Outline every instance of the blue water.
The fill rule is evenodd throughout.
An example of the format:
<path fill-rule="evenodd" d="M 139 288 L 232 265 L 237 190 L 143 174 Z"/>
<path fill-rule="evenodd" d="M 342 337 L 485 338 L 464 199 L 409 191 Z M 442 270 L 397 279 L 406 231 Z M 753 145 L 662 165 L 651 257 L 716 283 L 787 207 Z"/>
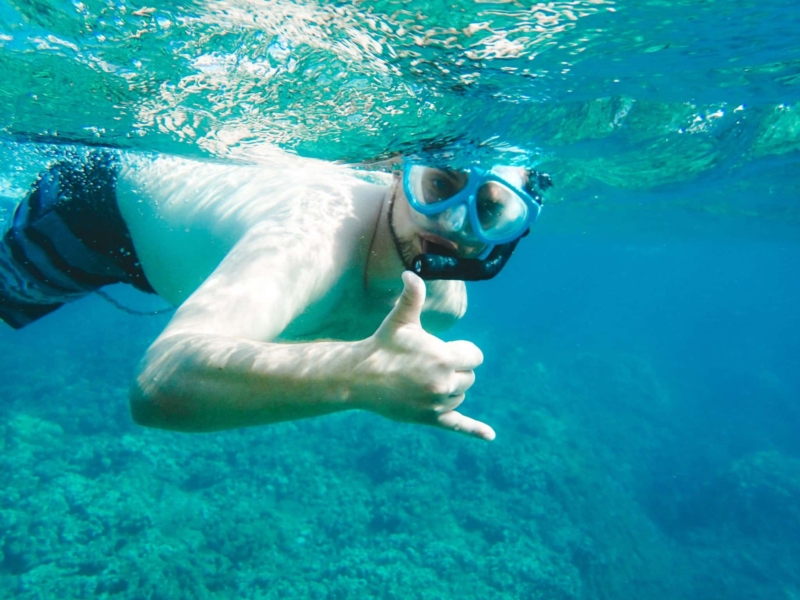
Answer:
<path fill-rule="evenodd" d="M 368 53 L 356 57 L 290 40 L 258 37 L 258 23 L 224 29 L 212 20 L 184 28 L 174 13 L 211 11 L 203 5 L 155 6 L 173 25 L 151 21 L 96 24 L 110 7 L 17 2 L 4 5 L 0 23 L 15 40 L 1 45 L 2 193 L 6 215 L 49 155 L 20 139 L 65 138 L 239 161 L 250 136 L 214 146 L 214 132 L 235 126 L 303 154 L 354 160 L 417 145 L 430 136 L 457 137 L 468 152 L 481 140 L 502 154 L 512 145 L 553 173 L 555 187 L 538 223 L 498 279 L 469 286 L 470 311 L 445 338 L 473 340 L 487 357 L 465 407 L 498 430 L 491 444 L 356 413 L 208 436 L 145 430 L 130 422 L 126 390 L 137 361 L 169 317 L 129 317 L 95 296 L 66 307 L 22 331 L 0 330 L 0 598 L 458 598 L 792 600 L 800 596 L 800 260 L 797 24 L 800 13 L 792 2 L 726 2 L 571 3 L 577 9 L 602 8 L 543 48 L 530 41 L 518 59 L 471 65 L 486 78 L 476 89 L 453 86 L 461 46 L 426 48 L 422 67 L 401 56 L 388 83 Z M 289 48 L 300 67 L 261 81 L 259 91 L 276 103 L 274 114 L 257 116 L 234 100 L 252 93 L 242 72 L 227 73 L 224 88 L 190 88 L 187 78 L 196 75 L 181 56 L 206 51 L 289 63 L 280 48 Z M 466 5 L 461 13 L 433 1 L 405 7 L 428 12 L 433 20 L 483 21 L 489 8 L 509 30 L 529 5 Z M 80 57 L 94 53 L 121 64 L 140 57 L 130 90 Z M 45 29 L 73 41 L 78 49 L 54 51 L 28 41 Z M 177 107 L 198 116 L 195 138 L 164 123 Z M 76 87 L 98 85 L 109 93 L 76 100 L 56 71 L 72 73 Z M 326 90 L 302 69 L 334 75 L 344 64 L 348 86 Z M 122 287 L 109 291 L 132 307 L 159 308 L 158 301 Z M 159 90 L 161 77 L 189 90 L 171 106 Z M 393 27 L 381 40 L 399 50 L 420 48 Z M 327 95 L 356 104 L 360 115 L 331 113 Z M 393 25 L 398 3 L 380 2 L 373 11 Z M 336 4 L 360 16 L 344 23 L 373 31 L 352 2 Z M 149 26 L 139 47 L 129 49 L 124 33 Z M 385 116 L 375 109 L 392 101 L 409 109 L 401 116 Z M 311 99 L 308 116 L 293 114 L 294 97 Z M 504 65 L 539 69 L 534 79 L 501 69 Z M 330 39 L 347 41 L 347 27 L 330 25 Z M 288 118 L 298 128 L 292 137 L 280 132 Z M 142 107 L 155 111 L 152 123 L 142 121 Z M 94 37 L 105 26 L 107 42 Z"/>

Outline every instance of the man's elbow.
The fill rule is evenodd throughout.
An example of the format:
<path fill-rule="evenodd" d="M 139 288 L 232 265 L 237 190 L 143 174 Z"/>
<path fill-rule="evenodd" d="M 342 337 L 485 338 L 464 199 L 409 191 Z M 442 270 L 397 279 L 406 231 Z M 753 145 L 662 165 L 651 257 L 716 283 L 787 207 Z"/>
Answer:
<path fill-rule="evenodd" d="M 170 409 L 170 403 L 164 398 L 160 398 L 147 393 L 135 382 L 129 393 L 129 403 L 131 415 L 134 422 L 142 426 L 177 431 L 194 431 L 187 414 L 183 416 L 179 410 Z"/>
<path fill-rule="evenodd" d="M 147 396 L 144 392 L 138 385 L 134 384 L 131 388 L 129 396 L 129 404 L 132 418 L 134 422 L 141 426 L 161 428 L 169 428 L 164 421 L 153 399 Z"/>

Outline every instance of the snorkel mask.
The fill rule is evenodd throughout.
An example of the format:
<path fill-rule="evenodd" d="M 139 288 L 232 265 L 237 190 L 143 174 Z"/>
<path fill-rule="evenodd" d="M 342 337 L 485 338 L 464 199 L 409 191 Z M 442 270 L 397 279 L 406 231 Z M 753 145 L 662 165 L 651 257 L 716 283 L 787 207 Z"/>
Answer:
<path fill-rule="evenodd" d="M 478 258 L 463 258 L 430 253 L 417 255 L 412 261 L 411 269 L 425 280 L 448 279 L 475 281 L 490 279 L 499 273 L 507 262 L 520 239 L 525 236 L 541 211 L 542 203 L 540 192 L 553 185 L 547 175 L 512 167 L 498 166 L 486 169 L 476 166 L 460 170 L 438 168 L 416 164 L 407 159 L 404 166 L 403 181 L 405 195 L 411 207 L 419 214 L 436 220 L 443 226 L 466 240 L 487 246 Z"/>

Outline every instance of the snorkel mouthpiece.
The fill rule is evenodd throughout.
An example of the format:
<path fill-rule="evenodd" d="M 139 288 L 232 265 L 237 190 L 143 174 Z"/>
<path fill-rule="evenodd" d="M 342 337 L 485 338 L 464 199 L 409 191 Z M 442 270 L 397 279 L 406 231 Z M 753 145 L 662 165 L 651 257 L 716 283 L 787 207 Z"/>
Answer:
<path fill-rule="evenodd" d="M 496 246 L 485 259 L 475 259 L 461 258 L 432 254 L 419 254 L 412 261 L 412 270 L 424 280 L 449 280 L 478 281 L 491 279 L 501 271 L 513 253 L 519 241 L 524 235 L 508 243 Z"/>

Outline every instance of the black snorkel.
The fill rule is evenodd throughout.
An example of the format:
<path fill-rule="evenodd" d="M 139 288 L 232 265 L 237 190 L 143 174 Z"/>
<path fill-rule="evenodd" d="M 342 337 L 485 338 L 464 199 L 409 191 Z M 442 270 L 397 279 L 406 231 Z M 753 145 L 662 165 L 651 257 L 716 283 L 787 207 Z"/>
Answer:
<path fill-rule="evenodd" d="M 447 280 L 478 281 L 491 279 L 501 271 L 513 253 L 521 238 L 528 234 L 530 230 L 526 230 L 525 234 L 511 242 L 496 246 L 485 259 L 463 258 L 433 254 L 418 254 L 412 261 L 411 270 L 425 280 Z"/>

